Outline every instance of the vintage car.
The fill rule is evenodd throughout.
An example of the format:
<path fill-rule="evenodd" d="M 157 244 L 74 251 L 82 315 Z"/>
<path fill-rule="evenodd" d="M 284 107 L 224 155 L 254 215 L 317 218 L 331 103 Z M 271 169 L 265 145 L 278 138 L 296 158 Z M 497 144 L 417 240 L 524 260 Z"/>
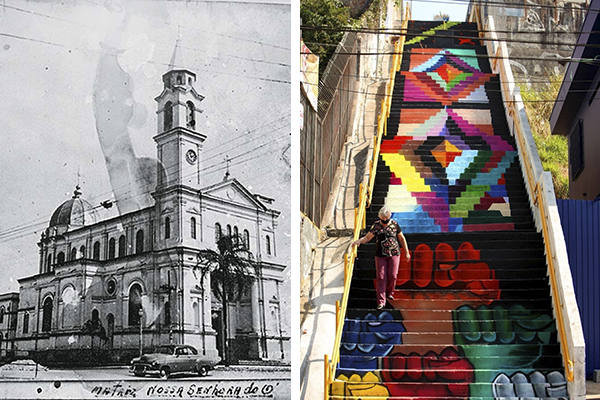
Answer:
<path fill-rule="evenodd" d="M 131 361 L 130 372 L 137 376 L 143 377 L 147 374 L 155 374 L 160 376 L 161 378 L 166 379 L 172 374 L 176 374 L 193 372 L 197 373 L 201 376 L 206 376 L 221 359 L 199 355 L 197 350 L 193 346 L 185 345 L 163 345 L 156 348 L 154 352 L 149 354 L 143 354 L 141 357 L 135 358 Z"/>

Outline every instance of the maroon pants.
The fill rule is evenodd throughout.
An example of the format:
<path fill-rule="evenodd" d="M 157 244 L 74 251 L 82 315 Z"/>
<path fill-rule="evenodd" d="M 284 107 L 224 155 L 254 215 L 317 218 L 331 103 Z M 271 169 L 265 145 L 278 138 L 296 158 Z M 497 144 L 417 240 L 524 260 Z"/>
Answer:
<path fill-rule="evenodd" d="M 386 298 L 392 294 L 394 290 L 399 267 L 400 256 L 393 256 L 391 257 L 375 257 L 376 271 L 377 282 L 376 285 L 377 303 L 378 305 L 386 303 Z"/>

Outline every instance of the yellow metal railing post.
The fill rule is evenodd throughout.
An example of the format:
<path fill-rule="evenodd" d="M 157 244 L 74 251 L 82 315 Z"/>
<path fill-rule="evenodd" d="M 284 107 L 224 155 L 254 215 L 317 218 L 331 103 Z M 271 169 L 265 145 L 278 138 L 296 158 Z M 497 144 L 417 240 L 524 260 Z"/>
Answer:
<path fill-rule="evenodd" d="M 326 353 L 324 356 L 324 400 L 328 400 L 329 398 L 329 387 L 330 383 L 329 374 L 329 363 L 328 356 Z"/>

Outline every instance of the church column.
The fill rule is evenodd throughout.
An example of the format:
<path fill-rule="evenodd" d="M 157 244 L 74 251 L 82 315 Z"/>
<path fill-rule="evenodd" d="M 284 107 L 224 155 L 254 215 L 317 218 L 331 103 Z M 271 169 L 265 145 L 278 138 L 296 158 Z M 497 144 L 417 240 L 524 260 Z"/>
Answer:
<path fill-rule="evenodd" d="M 108 260 L 109 256 L 108 258 L 108 232 L 104 232 L 102 236 L 103 240 L 102 239 L 103 243 L 102 245 L 104 250 L 103 253 L 104 253 L 101 259 L 104 260 Z"/>
<path fill-rule="evenodd" d="M 252 281 L 251 294 L 251 300 L 252 322 L 252 331 L 256 337 L 256 358 L 262 358 L 263 351 L 262 347 L 261 321 L 259 299 L 260 296 L 259 291 L 259 277 L 257 277 Z"/>
<path fill-rule="evenodd" d="M 42 244 L 42 248 L 41 246 L 39 252 L 40 257 L 39 268 L 39 273 L 42 274 L 44 270 L 44 264 L 45 256 L 44 258 L 45 253 L 44 252 L 44 248 Z"/>

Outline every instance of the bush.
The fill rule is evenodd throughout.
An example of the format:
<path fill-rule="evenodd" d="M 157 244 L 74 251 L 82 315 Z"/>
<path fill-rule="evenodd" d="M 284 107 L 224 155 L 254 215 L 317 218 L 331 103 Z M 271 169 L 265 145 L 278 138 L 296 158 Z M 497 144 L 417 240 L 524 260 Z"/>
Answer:
<path fill-rule="evenodd" d="M 558 135 L 552 135 L 550 129 L 549 120 L 555 100 L 560 89 L 562 81 L 562 77 L 558 75 L 550 75 L 548 84 L 539 86 L 535 88 L 522 85 L 520 87 L 527 115 L 534 139 L 544 170 L 551 172 L 554 186 L 555 196 L 560 199 L 569 199 L 569 178 L 568 155 L 568 146 L 567 137 Z"/>

